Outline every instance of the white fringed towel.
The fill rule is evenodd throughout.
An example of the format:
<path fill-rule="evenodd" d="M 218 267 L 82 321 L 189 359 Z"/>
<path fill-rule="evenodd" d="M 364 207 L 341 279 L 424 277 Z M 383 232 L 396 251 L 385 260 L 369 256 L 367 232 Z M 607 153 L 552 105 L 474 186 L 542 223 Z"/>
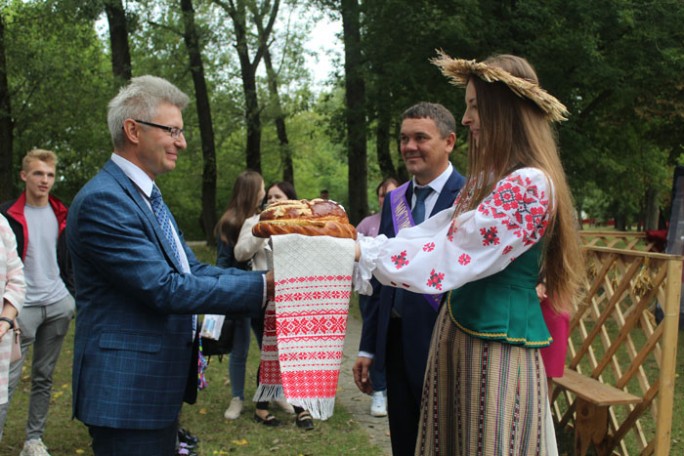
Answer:
<path fill-rule="evenodd" d="M 275 334 L 277 341 L 277 355 L 282 391 L 275 384 L 278 376 L 274 371 L 274 348 L 267 345 L 267 340 L 270 312 L 266 315 L 264 340 L 262 350 L 261 383 L 254 400 L 266 400 L 275 398 L 283 392 L 289 403 L 307 409 L 314 418 L 323 420 L 332 417 L 345 337 L 356 241 L 325 236 L 307 236 L 292 234 L 272 236 L 275 283 Z"/>

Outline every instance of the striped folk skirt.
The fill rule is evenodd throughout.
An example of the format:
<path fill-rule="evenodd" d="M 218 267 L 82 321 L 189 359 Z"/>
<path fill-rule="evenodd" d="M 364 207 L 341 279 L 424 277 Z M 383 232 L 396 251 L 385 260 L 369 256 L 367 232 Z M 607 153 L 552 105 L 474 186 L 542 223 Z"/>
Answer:
<path fill-rule="evenodd" d="M 475 338 L 463 332 L 452 322 L 446 306 L 442 306 L 433 334 L 424 385 L 419 433 L 415 454 L 419 456 L 426 455 L 462 456 L 483 455 L 553 455 L 557 453 L 553 424 L 551 420 L 545 373 L 539 350 Z"/>

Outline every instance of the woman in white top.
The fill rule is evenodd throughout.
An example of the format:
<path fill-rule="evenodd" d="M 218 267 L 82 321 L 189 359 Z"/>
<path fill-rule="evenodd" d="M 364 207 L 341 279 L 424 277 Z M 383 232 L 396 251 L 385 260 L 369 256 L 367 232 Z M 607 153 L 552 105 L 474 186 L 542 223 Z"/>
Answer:
<path fill-rule="evenodd" d="M 445 294 L 433 334 L 425 379 L 416 455 L 541 455 L 558 454 L 547 399 L 547 383 L 539 348 L 551 343 L 535 288 L 539 277 L 545 277 L 549 293 L 559 298 L 554 303 L 570 303 L 580 283 L 583 269 L 572 200 L 557 148 L 552 122 L 565 120 L 566 107 L 540 87 L 536 73 L 525 59 L 509 55 L 494 56 L 482 62 L 450 58 L 442 54 L 435 62 L 454 84 L 465 88 L 466 109 L 461 123 L 469 129 L 469 179 L 453 206 L 415 227 L 404 229 L 393 239 L 368 238 L 362 240 L 359 271 L 368 278 L 370 269 L 381 283 L 426 294 Z M 355 381 L 360 385 L 367 381 L 367 372 L 355 371 Z"/>
<path fill-rule="evenodd" d="M 23 265 L 18 255 L 15 235 L 11 229 L 7 220 L 4 216 L 0 215 L 0 293 L 2 297 L 2 306 L 0 313 L 0 403 L 7 403 L 7 392 L 12 338 L 14 337 L 15 321 L 17 316 L 23 305 L 25 296 L 25 283 L 23 271 Z"/>
<path fill-rule="evenodd" d="M 244 171 L 239 175 L 234 184 L 232 197 L 225 212 L 216 226 L 215 233 L 217 240 L 217 265 L 223 267 L 237 267 L 243 269 L 249 269 L 249 257 L 242 260 L 238 259 L 235 251 L 241 230 L 246 221 L 258 216 L 260 206 L 265 194 L 263 177 L 255 171 Z M 250 317 L 234 319 L 233 347 L 230 354 L 228 371 L 231 384 L 232 398 L 229 406 L 224 413 L 224 418 L 232 420 L 237 419 L 240 415 L 243 408 L 246 371 L 246 365 L 250 342 Z"/>

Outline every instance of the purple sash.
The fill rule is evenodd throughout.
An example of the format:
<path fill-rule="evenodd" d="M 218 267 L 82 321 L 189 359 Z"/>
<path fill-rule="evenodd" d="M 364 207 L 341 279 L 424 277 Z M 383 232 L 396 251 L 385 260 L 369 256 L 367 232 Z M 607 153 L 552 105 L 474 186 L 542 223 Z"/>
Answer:
<path fill-rule="evenodd" d="M 407 200 L 406 193 L 410 182 L 407 182 L 389 193 L 392 218 L 395 235 L 402 229 L 407 227 L 411 227 L 415 225 L 410 208 L 410 204 Z M 423 294 L 424 298 L 435 311 L 438 311 L 443 294 L 431 295 L 427 294 Z"/>

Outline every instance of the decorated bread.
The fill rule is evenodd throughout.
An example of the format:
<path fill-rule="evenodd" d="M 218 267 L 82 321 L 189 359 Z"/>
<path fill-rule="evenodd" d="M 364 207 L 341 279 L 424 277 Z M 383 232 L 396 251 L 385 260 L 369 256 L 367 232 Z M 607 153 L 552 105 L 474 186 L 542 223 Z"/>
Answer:
<path fill-rule="evenodd" d="M 356 239 L 356 230 L 349 222 L 347 215 L 342 206 L 334 201 L 319 199 L 311 200 L 287 200 L 274 202 L 261 212 L 259 221 L 252 229 L 253 236 L 265 238 L 275 235 L 288 234 L 299 234 L 311 236 L 328 236 Z"/>

